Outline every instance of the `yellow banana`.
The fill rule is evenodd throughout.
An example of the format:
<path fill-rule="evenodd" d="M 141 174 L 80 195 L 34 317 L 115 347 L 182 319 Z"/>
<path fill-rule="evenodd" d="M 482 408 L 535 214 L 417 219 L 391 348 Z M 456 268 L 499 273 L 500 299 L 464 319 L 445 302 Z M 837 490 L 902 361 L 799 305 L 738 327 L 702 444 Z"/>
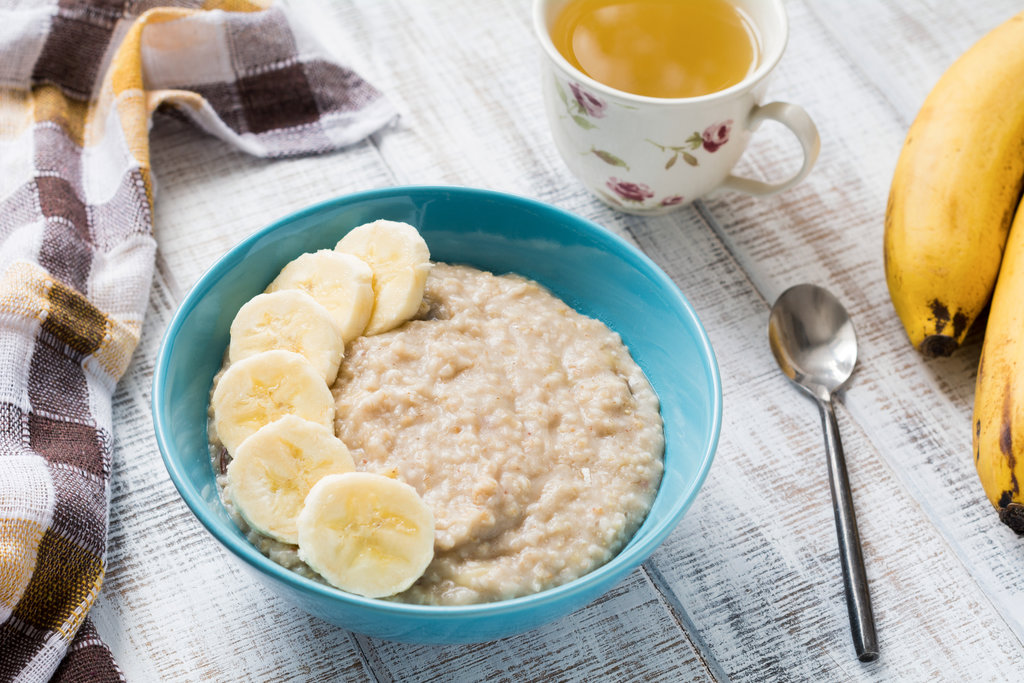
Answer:
<path fill-rule="evenodd" d="M 957 348 L 992 294 L 1008 232 L 1024 179 L 1024 11 L 988 33 L 954 63 L 934 86 L 909 130 L 895 169 L 886 211 L 884 249 L 886 275 L 891 299 L 913 345 L 927 356 L 949 355 Z"/>
<path fill-rule="evenodd" d="M 976 468 L 987 496 L 1000 515 L 1000 519 L 1018 533 L 1024 533 L 1024 493 L 1020 490 L 1024 481 L 1024 333 L 1024 208 L 1019 208 L 1011 228 L 991 305 L 977 377 L 973 421 L 973 442 Z"/>

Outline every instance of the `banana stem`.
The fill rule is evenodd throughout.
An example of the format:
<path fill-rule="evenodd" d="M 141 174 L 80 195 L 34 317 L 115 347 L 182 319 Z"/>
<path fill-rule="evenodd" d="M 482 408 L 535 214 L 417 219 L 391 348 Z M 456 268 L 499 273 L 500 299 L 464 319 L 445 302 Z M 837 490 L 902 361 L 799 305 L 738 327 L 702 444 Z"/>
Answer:
<path fill-rule="evenodd" d="M 820 412 L 824 433 L 829 476 L 845 591 L 855 648 L 859 661 L 870 662 L 878 658 L 879 650 L 863 558 L 845 459 L 831 398 L 817 396 L 816 400 Z"/>

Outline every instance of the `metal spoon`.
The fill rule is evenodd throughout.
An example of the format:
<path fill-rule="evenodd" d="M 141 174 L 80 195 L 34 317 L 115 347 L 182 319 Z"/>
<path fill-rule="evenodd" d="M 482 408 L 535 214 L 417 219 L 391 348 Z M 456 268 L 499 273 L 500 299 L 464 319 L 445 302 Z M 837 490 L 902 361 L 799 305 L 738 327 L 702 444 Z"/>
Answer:
<path fill-rule="evenodd" d="M 831 397 L 850 377 L 856 363 L 857 341 L 853 325 L 843 305 L 828 290 L 809 284 L 801 284 L 786 290 L 773 305 L 769 321 L 769 340 L 772 351 L 783 373 L 817 401 L 824 431 L 829 475 L 845 590 L 854 644 L 858 658 L 864 662 L 877 660 L 879 650 L 859 537 L 845 460 Z"/>

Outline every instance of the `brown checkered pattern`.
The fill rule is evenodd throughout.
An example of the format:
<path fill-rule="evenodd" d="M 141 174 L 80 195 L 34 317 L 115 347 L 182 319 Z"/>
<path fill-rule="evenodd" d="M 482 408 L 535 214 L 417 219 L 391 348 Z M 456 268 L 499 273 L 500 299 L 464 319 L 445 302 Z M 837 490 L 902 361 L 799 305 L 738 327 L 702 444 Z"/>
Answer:
<path fill-rule="evenodd" d="M 170 109 L 207 131 L 255 155 L 274 157 L 329 151 L 358 141 L 393 120 L 394 112 L 382 95 L 352 71 L 334 62 L 278 7 L 262 8 L 257 0 L 39 0 L 33 3 L 0 0 L 0 20 L 16 27 L 0 38 L 0 153 L 5 171 L 0 177 L 0 680 L 112 681 L 124 679 L 87 616 L 104 579 L 111 466 L 111 394 L 129 362 L 139 336 L 153 267 L 152 192 L 147 133 L 151 108 Z"/>

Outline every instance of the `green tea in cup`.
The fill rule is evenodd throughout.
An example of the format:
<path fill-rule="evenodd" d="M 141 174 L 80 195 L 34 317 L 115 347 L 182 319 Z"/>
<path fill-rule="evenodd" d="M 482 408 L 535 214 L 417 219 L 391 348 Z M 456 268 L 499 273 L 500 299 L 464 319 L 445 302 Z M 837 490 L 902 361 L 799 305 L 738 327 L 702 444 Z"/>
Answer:
<path fill-rule="evenodd" d="M 656 98 L 687 98 L 718 92 L 743 81 L 758 67 L 761 49 L 754 24 L 743 11 L 726 0 L 569 0 L 554 19 L 550 32 L 553 45 L 571 65 L 595 80 L 619 91 Z"/>

